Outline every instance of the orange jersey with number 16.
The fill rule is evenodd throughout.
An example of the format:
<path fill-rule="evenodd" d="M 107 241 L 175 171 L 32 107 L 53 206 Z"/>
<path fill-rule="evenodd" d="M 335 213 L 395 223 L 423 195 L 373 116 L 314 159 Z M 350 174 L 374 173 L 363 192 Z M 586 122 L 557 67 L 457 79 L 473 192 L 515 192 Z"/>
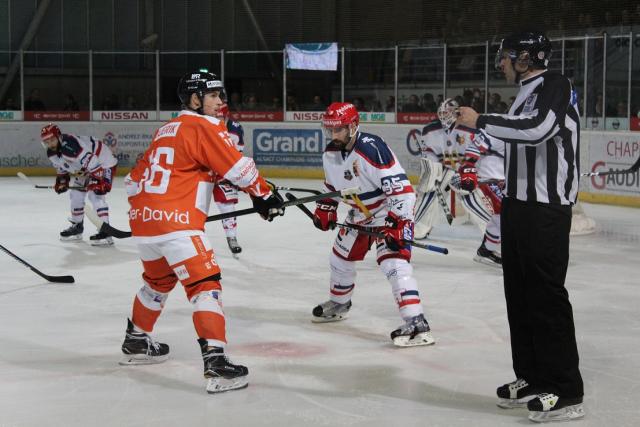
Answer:
<path fill-rule="evenodd" d="M 270 194 L 269 186 L 260 175 L 252 159 L 245 157 L 236 150 L 223 122 L 215 118 L 184 110 L 178 117 L 168 122 L 157 130 L 150 146 L 130 173 L 130 181 L 137 183 L 137 193 L 128 198 L 131 206 L 129 217 L 132 234 L 137 241 L 150 243 L 194 234 L 198 231 L 203 231 L 210 203 L 214 179 L 218 176 L 227 179 L 253 196 L 263 198 Z"/>

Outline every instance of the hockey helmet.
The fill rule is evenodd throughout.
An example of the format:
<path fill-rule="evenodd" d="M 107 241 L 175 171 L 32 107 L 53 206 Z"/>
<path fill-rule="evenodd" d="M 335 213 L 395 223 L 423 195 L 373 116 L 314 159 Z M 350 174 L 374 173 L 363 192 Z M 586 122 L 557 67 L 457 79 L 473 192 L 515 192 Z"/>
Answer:
<path fill-rule="evenodd" d="M 437 113 L 438 118 L 442 124 L 445 129 L 450 129 L 455 123 L 458 117 L 459 106 L 458 102 L 451 98 L 447 98 L 442 102 L 438 108 Z"/>
<path fill-rule="evenodd" d="M 44 126 L 41 130 L 41 140 L 44 140 L 43 141 L 55 136 L 58 140 L 60 139 L 62 134 L 60 129 L 56 124 L 50 123 L 48 125 Z"/>
<path fill-rule="evenodd" d="M 190 72 L 182 76 L 178 84 L 177 94 L 183 105 L 189 105 L 192 93 L 195 93 L 201 101 L 206 93 L 215 91 L 219 91 L 222 99 L 226 99 L 223 83 L 216 75 L 207 71 L 202 70 L 198 71 Z"/>
<path fill-rule="evenodd" d="M 342 128 L 349 129 L 351 124 L 355 124 L 355 129 L 349 131 L 349 137 L 353 137 L 356 133 L 359 126 L 359 114 L 355 106 L 351 103 L 335 102 L 328 106 L 323 116 L 322 122 L 322 126 L 325 131 L 325 135 L 331 139 L 332 135 L 331 129 L 337 129 Z"/>
<path fill-rule="evenodd" d="M 520 65 L 524 65 L 526 70 L 530 67 L 536 69 L 546 69 L 552 52 L 552 45 L 548 38 L 542 33 L 530 32 L 523 32 L 510 35 L 502 40 L 495 59 L 495 66 L 498 71 L 501 71 L 500 61 L 507 56 L 511 58 L 513 66 Z"/>

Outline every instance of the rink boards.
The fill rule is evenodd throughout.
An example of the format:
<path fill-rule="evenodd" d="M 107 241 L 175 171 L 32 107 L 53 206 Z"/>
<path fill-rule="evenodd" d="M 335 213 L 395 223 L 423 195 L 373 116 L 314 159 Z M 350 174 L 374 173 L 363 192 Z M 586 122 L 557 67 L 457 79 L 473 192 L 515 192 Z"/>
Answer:
<path fill-rule="evenodd" d="M 254 158 L 261 171 L 269 177 L 322 178 L 321 154 L 326 144 L 319 124 L 299 122 L 244 122 L 245 154 Z M 0 122 L 0 176 L 14 176 L 19 170 L 29 175 L 50 175 L 54 174 L 40 142 L 40 130 L 45 122 Z M 133 166 L 149 144 L 160 122 L 94 122 L 64 122 L 61 126 L 63 132 L 97 137 L 113 149 L 119 161 L 118 173 L 123 174 Z M 627 169 L 640 155 L 640 132 L 622 132 L 582 131 L 581 136 L 581 172 Z M 581 179 L 581 198 L 587 201 L 640 207 L 640 175 L 638 171 L 632 174 L 623 174 Z M 418 140 L 423 126 L 417 125 L 383 124 L 361 124 L 361 131 L 374 133 L 380 136 L 390 145 L 413 180 L 419 175 L 419 153 Z"/>

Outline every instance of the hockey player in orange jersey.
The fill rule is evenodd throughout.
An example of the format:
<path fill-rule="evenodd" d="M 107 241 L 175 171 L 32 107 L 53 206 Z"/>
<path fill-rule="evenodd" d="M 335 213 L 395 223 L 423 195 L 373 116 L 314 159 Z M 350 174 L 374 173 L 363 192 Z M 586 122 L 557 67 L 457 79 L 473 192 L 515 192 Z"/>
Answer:
<path fill-rule="evenodd" d="M 225 356 L 225 318 L 221 302 L 220 268 L 216 262 L 211 245 L 203 232 L 214 183 L 219 178 L 226 179 L 249 194 L 256 209 L 264 219 L 271 221 L 274 217 L 283 214 L 282 199 L 273 193 L 256 168 L 252 159 L 245 157 L 235 148 L 223 121 L 215 117 L 223 104 L 224 90 L 222 83 L 216 76 L 207 72 L 197 71 L 183 76 L 178 85 L 178 95 L 183 105 L 179 116 L 158 129 L 149 148 L 125 180 L 130 206 L 130 224 L 133 236 L 138 246 L 144 270 L 142 277 L 144 284 L 135 297 L 132 317 L 128 324 L 122 350 L 125 356 L 121 364 L 141 364 L 160 363 L 168 358 L 169 345 L 154 341 L 150 335 L 171 290 L 180 280 L 193 307 L 193 320 L 204 362 L 204 374 L 208 381 L 206 390 L 211 393 L 246 387 L 248 371 L 245 366 L 233 364 Z"/>

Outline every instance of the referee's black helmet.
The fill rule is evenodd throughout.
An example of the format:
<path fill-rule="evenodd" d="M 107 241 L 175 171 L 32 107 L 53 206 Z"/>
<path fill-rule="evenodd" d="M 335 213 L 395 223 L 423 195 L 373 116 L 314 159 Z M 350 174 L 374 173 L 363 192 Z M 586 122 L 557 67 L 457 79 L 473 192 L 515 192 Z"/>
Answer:
<path fill-rule="evenodd" d="M 552 45 L 548 38 L 542 33 L 530 32 L 524 32 L 522 33 L 516 33 L 502 39 L 495 61 L 496 69 L 500 70 L 500 62 L 505 55 L 509 55 L 514 65 L 517 63 L 529 67 L 536 69 L 546 69 L 552 52 Z"/>

